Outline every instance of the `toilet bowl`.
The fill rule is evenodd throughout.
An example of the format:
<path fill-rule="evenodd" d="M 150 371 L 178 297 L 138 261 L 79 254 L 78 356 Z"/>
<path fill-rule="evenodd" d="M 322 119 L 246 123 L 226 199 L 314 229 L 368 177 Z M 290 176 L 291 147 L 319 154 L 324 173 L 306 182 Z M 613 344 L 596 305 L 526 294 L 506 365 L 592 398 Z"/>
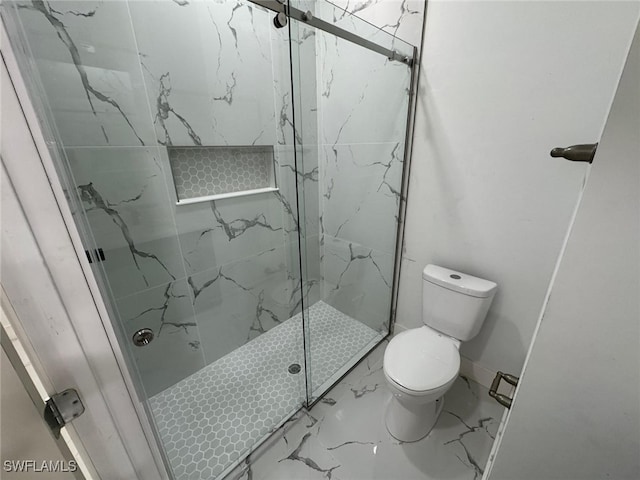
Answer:
<path fill-rule="evenodd" d="M 426 326 L 408 330 L 397 335 L 386 349 L 383 362 L 383 370 L 389 388 L 393 395 L 394 408 L 386 408 L 385 423 L 390 434 L 399 440 L 409 442 L 419 440 L 428 434 L 436 422 L 444 404 L 443 396 L 453 384 L 459 373 L 460 366 L 459 347 L 460 343 L 455 339 L 445 336 Z"/>
<path fill-rule="evenodd" d="M 386 349 L 383 360 L 383 371 L 392 396 L 385 413 L 385 423 L 390 435 L 403 442 L 413 442 L 425 437 L 432 430 L 444 406 L 444 395 L 451 387 L 458 376 L 460 368 L 459 348 L 462 342 L 472 338 L 479 332 L 497 288 L 496 283 L 434 265 L 427 265 L 423 272 L 423 326 L 405 331 L 393 337 Z"/>

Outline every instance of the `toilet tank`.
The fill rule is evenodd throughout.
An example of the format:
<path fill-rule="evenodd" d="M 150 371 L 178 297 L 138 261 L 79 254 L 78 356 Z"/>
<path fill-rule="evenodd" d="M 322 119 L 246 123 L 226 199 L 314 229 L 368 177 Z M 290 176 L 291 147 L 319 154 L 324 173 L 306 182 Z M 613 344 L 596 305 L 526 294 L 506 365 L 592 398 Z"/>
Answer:
<path fill-rule="evenodd" d="M 470 340 L 477 335 L 484 321 L 497 289 L 497 283 L 438 266 L 429 264 L 423 269 L 423 322 L 435 330 L 462 341 Z"/>

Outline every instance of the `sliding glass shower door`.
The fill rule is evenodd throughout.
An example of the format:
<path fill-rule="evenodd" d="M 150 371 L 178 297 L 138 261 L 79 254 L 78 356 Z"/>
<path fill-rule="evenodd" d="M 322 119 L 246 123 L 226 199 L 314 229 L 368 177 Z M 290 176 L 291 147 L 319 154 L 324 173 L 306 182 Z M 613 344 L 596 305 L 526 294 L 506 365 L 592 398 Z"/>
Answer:
<path fill-rule="evenodd" d="M 306 402 L 302 320 L 289 321 L 301 308 L 292 99 L 288 29 L 274 29 L 271 14 L 245 0 L 231 2 L 115 1 L 18 2 L 7 5 L 3 15 L 15 21 L 14 31 L 22 36 L 24 75 L 35 80 L 33 93 L 52 128 L 62 178 L 85 239 L 86 253 L 102 286 L 123 349 L 139 383 L 139 396 L 146 401 L 169 467 L 176 478 L 214 478 L 224 473 Z"/>
<path fill-rule="evenodd" d="M 305 291 L 304 304 L 307 369 L 307 395 L 312 403 L 388 334 L 392 312 L 392 294 L 405 149 L 412 69 L 413 47 L 328 2 L 290 1 L 290 6 L 304 13 L 311 21 L 294 21 L 291 26 L 293 69 L 299 174 L 298 181 L 305 213 L 301 237 Z M 393 58 L 379 52 L 385 49 Z"/>
<path fill-rule="evenodd" d="M 305 404 L 310 405 L 389 333 L 391 315 L 413 48 L 325 1 L 289 2 L 237 0 L 77 1 L 4 1 L 1 13 L 26 77 L 90 262 L 141 400 L 154 426 L 168 471 L 179 480 L 221 478 Z M 273 24 L 277 12 L 287 10 L 288 25 Z"/>

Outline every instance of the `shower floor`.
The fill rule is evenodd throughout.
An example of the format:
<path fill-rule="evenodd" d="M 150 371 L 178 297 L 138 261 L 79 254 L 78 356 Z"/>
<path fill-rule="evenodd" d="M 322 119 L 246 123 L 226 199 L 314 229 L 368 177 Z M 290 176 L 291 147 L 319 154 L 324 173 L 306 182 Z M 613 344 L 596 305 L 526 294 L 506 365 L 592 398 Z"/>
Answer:
<path fill-rule="evenodd" d="M 229 470 L 258 442 L 269 435 L 303 404 L 305 396 L 304 359 L 301 313 L 293 317 L 241 347 L 151 398 L 149 402 L 169 461 L 178 480 L 191 480 L 217 477 Z M 309 308 L 310 335 L 307 343 L 310 359 L 311 387 L 315 396 L 321 393 L 355 364 L 360 357 L 382 339 L 383 335 L 320 300 Z M 296 362 L 304 368 L 297 374 L 289 374 L 288 367 Z"/>

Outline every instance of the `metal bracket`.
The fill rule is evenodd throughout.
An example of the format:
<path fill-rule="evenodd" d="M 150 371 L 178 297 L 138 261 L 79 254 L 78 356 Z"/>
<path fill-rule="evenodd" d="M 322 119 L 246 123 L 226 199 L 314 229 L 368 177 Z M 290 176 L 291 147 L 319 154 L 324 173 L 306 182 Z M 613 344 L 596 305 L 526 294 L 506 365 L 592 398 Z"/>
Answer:
<path fill-rule="evenodd" d="M 489 395 L 506 408 L 510 408 L 512 404 L 512 399 L 503 394 L 499 394 L 497 393 L 500 383 L 504 379 L 508 383 L 513 386 L 517 386 L 518 384 L 519 378 L 512 375 L 501 372 L 497 372 L 489 391 Z"/>
<path fill-rule="evenodd" d="M 84 413 L 85 408 L 76 390 L 74 389 L 68 389 L 53 395 L 45 402 L 44 418 L 52 431 L 56 439 L 60 439 L 60 430 L 67 424 Z"/>
<path fill-rule="evenodd" d="M 397 61 L 405 64 L 411 68 L 413 65 L 414 59 L 411 57 L 401 54 L 400 53 L 396 51 L 392 51 L 392 53 L 389 57 L 389 59 L 393 61 Z"/>

